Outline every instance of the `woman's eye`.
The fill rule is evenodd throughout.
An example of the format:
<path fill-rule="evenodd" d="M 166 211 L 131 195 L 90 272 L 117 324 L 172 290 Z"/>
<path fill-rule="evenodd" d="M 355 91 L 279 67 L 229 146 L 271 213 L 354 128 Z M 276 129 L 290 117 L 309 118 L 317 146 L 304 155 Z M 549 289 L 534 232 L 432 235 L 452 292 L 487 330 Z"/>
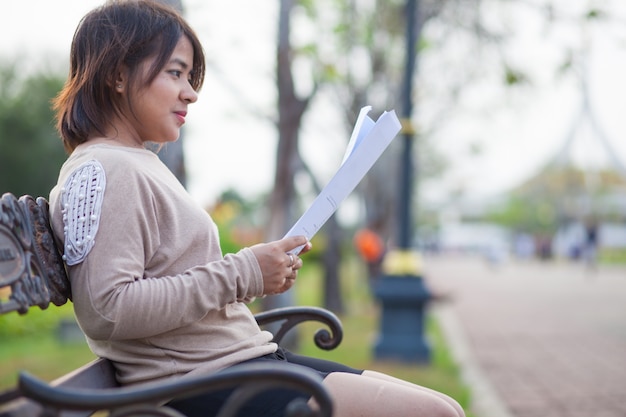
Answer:
<path fill-rule="evenodd" d="M 178 70 L 170 70 L 169 72 L 177 78 L 178 78 L 182 75 L 182 71 Z"/>

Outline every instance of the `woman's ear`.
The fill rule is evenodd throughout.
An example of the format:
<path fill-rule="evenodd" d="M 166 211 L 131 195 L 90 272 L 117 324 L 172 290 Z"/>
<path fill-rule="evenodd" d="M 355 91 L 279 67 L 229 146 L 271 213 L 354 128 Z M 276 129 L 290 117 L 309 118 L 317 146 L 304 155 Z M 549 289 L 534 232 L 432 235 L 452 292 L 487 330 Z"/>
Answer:
<path fill-rule="evenodd" d="M 119 93 L 120 93 L 124 92 L 125 86 L 125 77 L 122 77 L 122 74 L 119 74 L 115 81 L 114 86 L 115 90 Z"/>
<path fill-rule="evenodd" d="M 127 79 L 128 81 L 127 72 L 127 68 L 122 68 L 112 79 L 108 84 L 113 88 L 119 93 L 124 92 L 127 87 Z"/>

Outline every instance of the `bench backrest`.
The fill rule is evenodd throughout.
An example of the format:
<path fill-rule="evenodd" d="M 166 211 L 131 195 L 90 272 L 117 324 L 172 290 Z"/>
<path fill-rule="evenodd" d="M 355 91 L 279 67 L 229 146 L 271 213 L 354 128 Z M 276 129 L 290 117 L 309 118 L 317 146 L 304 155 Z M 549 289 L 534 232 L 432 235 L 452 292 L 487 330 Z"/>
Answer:
<path fill-rule="evenodd" d="M 50 226 L 48 214 L 48 203 L 42 196 L 36 199 L 27 195 L 17 198 L 9 193 L 5 193 L 0 200 L 0 289 L 9 290 L 8 298 L 0 297 L 0 314 L 13 311 L 25 314 L 29 308 L 36 305 L 43 309 L 47 308 L 51 302 L 59 307 L 71 299 L 71 291 L 63 260 L 57 246 Z"/>
<path fill-rule="evenodd" d="M 17 198 L 9 193 L 5 193 L 0 200 L 0 290 L 3 290 L 0 300 L 0 314 L 16 311 L 24 315 L 30 307 L 38 306 L 44 310 L 51 303 L 58 306 L 65 304 L 71 297 L 70 286 L 62 256 L 57 246 L 50 226 L 48 212 L 48 203 L 42 196 L 36 199 L 27 195 Z M 104 359 L 98 359 L 52 382 L 51 386 L 60 386 L 68 388 L 82 388 L 97 389 L 118 387 L 113 366 L 110 362 Z M 8 400 L 0 406 L 0 416 L 27 416 L 39 415 L 42 411 L 42 407 L 33 401 L 18 397 L 20 392 L 16 389 L 1 394 Z M 61 416 L 73 417 L 89 415 L 89 412 L 65 411 L 57 414 Z"/>

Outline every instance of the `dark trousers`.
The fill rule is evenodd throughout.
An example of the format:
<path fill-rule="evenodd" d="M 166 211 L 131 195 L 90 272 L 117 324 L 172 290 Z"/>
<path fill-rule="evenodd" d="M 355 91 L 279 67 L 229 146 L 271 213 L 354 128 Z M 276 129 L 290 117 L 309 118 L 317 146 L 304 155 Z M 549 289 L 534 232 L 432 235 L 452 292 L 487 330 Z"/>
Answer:
<path fill-rule="evenodd" d="M 283 417 L 285 409 L 290 402 L 299 399 L 305 402 L 309 400 L 309 395 L 299 391 L 286 388 L 276 388 L 263 391 L 242 407 L 236 417 Z M 318 359 L 295 354 L 280 348 L 274 353 L 245 362 L 273 361 L 276 366 L 295 367 L 305 367 L 317 371 L 324 379 L 330 372 L 345 372 L 359 374 L 364 372 L 335 362 Z M 188 417 L 210 417 L 215 416 L 234 389 L 227 389 L 218 391 L 206 393 L 187 398 L 172 401 L 166 405 L 179 411 Z"/>

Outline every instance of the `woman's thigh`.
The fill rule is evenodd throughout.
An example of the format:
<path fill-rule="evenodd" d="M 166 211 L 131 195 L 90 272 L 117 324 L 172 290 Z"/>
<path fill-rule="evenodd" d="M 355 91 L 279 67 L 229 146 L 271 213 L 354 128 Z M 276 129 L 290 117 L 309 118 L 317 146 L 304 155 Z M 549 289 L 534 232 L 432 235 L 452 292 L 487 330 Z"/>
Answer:
<path fill-rule="evenodd" d="M 308 401 L 311 395 L 300 391 L 286 388 L 276 388 L 263 391 L 256 396 L 243 406 L 237 417 L 282 417 L 288 404 L 295 400 Z M 338 363 L 295 354 L 285 350 L 280 349 L 273 354 L 251 360 L 246 362 L 271 362 L 274 366 L 297 369 L 303 367 L 318 372 L 323 380 L 329 373 L 338 372 L 346 372 L 360 374 L 361 370 L 354 369 Z M 220 391 L 202 394 L 184 399 L 171 401 L 168 405 L 189 417 L 208 417 L 216 415 L 234 389 L 227 389 Z"/>
<path fill-rule="evenodd" d="M 429 390 L 425 390 L 407 383 L 399 383 L 383 378 L 368 376 L 367 371 L 362 375 L 357 375 L 346 373 L 330 373 L 323 383 L 329 390 L 334 401 L 335 415 L 343 417 L 353 417 L 366 415 L 370 417 L 464 417 L 463 411 L 458 409 L 447 400 Z"/>

